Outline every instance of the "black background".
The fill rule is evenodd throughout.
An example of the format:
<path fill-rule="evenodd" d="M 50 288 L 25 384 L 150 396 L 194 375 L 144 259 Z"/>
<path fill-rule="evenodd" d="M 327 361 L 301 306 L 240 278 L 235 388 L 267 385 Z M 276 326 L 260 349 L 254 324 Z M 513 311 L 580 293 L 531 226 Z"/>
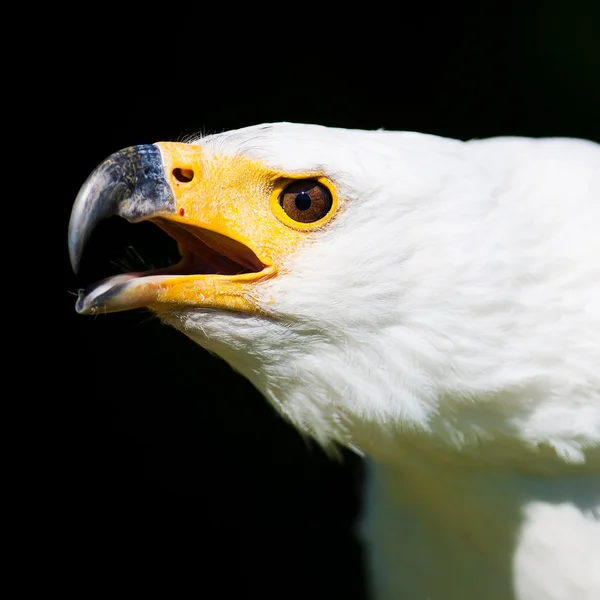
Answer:
<path fill-rule="evenodd" d="M 364 598 L 360 550 L 351 530 L 359 511 L 360 460 L 349 454 L 334 462 L 284 423 L 246 381 L 220 361 L 143 311 L 95 318 L 77 316 L 73 309 L 76 288 L 121 270 L 110 262 L 136 269 L 174 255 L 174 247 L 150 226 L 108 221 L 93 236 L 78 277 L 71 274 L 66 251 L 66 230 L 72 201 L 89 172 L 106 156 L 125 146 L 164 140 L 179 140 L 198 131 L 213 132 L 264 122 L 285 120 L 355 128 L 408 129 L 463 139 L 496 135 L 569 136 L 600 140 L 600 2 L 578 2 L 519 2 L 433 5 L 346 6 L 328 14 L 321 7 L 291 6 L 287 16 L 274 6 L 255 6 L 244 13 L 230 5 L 197 14 L 182 6 L 162 6 L 152 27 L 107 11 L 70 28 L 62 46 L 56 89 L 44 88 L 43 93 L 61 99 L 61 138 L 69 152 L 58 156 L 63 172 L 60 194 L 64 240 L 64 316 L 61 337 L 64 369 L 54 370 L 50 384 L 62 392 L 66 451 L 60 462 L 66 481 L 53 489 L 68 522 L 70 554 L 63 567 L 71 585 L 83 592 L 156 594 L 162 596 L 293 598 Z"/>

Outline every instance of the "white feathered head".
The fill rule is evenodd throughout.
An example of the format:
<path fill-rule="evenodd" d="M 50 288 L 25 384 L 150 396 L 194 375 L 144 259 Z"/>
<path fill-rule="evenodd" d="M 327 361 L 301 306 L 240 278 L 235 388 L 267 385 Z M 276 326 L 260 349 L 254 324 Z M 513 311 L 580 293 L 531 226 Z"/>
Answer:
<path fill-rule="evenodd" d="M 465 143 L 417 133 L 367 132 L 285 123 L 257 126 L 196 139 L 187 144 L 167 143 L 132 147 L 112 155 L 91 174 L 78 196 L 71 219 L 70 248 L 75 268 L 92 227 L 101 219 L 116 213 L 131 221 L 152 220 L 180 243 L 181 263 L 161 271 L 119 275 L 80 294 L 78 310 L 86 314 L 146 307 L 239 370 L 299 429 L 325 444 L 335 441 L 386 458 L 408 439 L 454 449 L 493 448 L 491 455 L 547 448 L 574 462 L 600 441 L 600 260 L 600 202 L 591 202 L 588 189 L 599 195 L 600 151 L 592 144 L 570 141 L 568 161 L 551 142 L 504 139 Z M 580 160 L 575 186 L 555 174 Z"/>

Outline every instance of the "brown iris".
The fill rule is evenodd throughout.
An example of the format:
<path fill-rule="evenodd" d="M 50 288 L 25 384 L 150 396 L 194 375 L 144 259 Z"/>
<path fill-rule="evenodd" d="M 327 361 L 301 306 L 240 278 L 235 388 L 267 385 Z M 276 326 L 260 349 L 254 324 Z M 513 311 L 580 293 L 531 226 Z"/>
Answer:
<path fill-rule="evenodd" d="M 332 197 L 330 192 L 327 187 L 314 180 L 299 180 L 291 183 L 288 187 L 284 189 L 279 198 L 280 204 L 286 214 L 292 219 L 297 222 L 304 223 L 311 223 L 319 220 L 325 216 L 331 210 L 332 204 Z"/>

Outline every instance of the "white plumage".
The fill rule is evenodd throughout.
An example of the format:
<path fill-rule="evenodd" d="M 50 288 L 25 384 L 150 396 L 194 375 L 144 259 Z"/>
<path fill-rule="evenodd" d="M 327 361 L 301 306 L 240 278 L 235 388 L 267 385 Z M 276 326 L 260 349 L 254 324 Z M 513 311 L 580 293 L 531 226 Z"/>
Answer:
<path fill-rule="evenodd" d="M 334 184 L 341 201 L 338 213 L 324 228 L 306 233 L 305 242 L 280 262 L 278 275 L 257 283 L 252 292 L 261 314 L 180 306 L 159 315 L 247 377 L 297 428 L 326 446 L 338 443 L 362 452 L 369 460 L 369 483 L 361 532 L 368 551 L 368 570 L 375 599 L 488 600 L 596 600 L 600 591 L 600 146 L 580 140 L 501 138 L 463 142 L 414 133 L 353 131 L 306 125 L 278 124 L 257 126 L 196 139 L 208 161 L 238 154 L 285 173 L 321 172 Z M 238 202 L 263 202 L 250 194 Z"/>

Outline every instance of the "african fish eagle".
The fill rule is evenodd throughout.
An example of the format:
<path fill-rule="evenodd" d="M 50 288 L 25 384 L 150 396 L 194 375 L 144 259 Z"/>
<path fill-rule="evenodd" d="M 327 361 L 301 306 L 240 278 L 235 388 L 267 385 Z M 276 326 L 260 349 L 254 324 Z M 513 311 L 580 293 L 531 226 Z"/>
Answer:
<path fill-rule="evenodd" d="M 367 457 L 368 478 L 361 529 L 372 596 L 378 600 L 597 600 L 600 596 L 600 145 L 577 139 L 497 138 L 463 141 L 410 132 L 364 131 L 277 122 L 197 138 L 187 143 L 164 142 L 121 149 L 101 163 L 84 183 L 73 207 L 68 237 L 72 263 L 76 271 L 88 236 L 100 219 L 117 214 L 131 222 L 152 221 L 178 242 L 182 260 L 166 269 L 117 275 L 80 292 L 76 309 L 85 315 L 146 307 L 247 377 L 287 420 L 326 447 L 343 445 Z"/>

